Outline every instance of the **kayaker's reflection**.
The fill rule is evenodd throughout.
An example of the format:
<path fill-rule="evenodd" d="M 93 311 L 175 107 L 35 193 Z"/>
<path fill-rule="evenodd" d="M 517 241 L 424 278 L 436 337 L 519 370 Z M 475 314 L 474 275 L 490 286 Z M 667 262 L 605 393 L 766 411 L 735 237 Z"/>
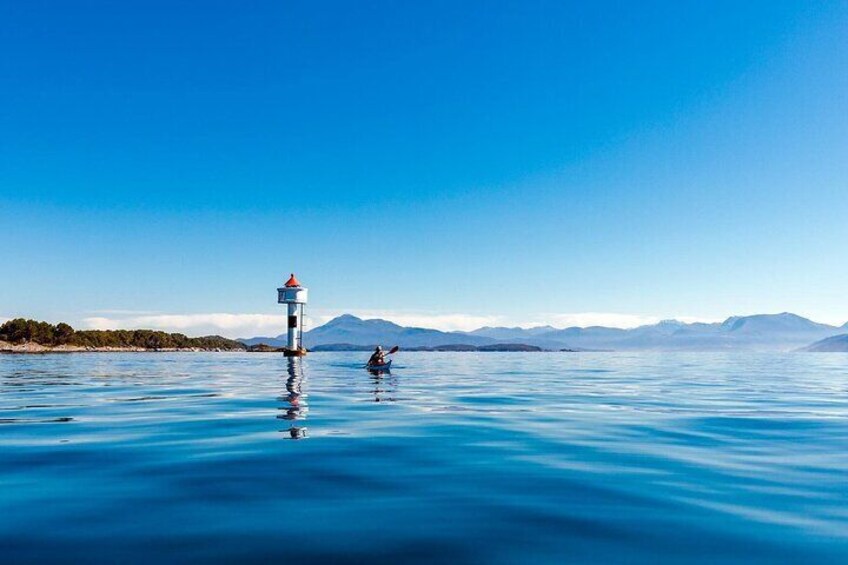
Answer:
<path fill-rule="evenodd" d="M 304 420 L 308 411 L 308 406 L 306 400 L 307 396 L 302 391 L 304 376 L 303 377 L 302 359 L 298 357 L 288 357 L 286 388 L 288 394 L 277 399 L 285 404 L 278 409 L 285 412 L 277 415 L 277 419 L 292 421 L 289 429 L 280 431 L 289 434 L 291 439 L 302 439 L 306 437 L 306 427 L 294 425 L 299 420 Z"/>
<path fill-rule="evenodd" d="M 373 393 L 375 402 L 394 402 L 398 384 L 397 377 L 393 375 L 390 370 L 373 370 L 369 369 L 370 379 L 374 387 L 372 393 Z"/>

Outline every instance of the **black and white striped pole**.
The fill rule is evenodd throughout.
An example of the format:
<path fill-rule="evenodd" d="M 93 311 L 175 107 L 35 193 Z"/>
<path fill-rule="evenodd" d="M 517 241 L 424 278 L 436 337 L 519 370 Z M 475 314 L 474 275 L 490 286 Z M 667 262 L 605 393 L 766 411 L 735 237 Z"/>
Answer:
<path fill-rule="evenodd" d="M 288 316 L 287 319 L 287 346 L 284 352 L 285 356 L 302 356 L 307 353 L 302 343 L 303 310 L 307 300 L 308 290 L 300 284 L 293 273 L 282 288 L 278 288 L 278 303 L 287 305 Z"/>

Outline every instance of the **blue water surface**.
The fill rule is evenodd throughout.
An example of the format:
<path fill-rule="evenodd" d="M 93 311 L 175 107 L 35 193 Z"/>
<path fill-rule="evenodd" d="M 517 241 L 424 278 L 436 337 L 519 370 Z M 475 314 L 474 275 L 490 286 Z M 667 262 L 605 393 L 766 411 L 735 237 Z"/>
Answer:
<path fill-rule="evenodd" d="M 512 563 L 516 562 L 841 561 L 848 559 L 848 355 L 841 354 L 399 353 L 392 374 L 374 375 L 363 370 L 361 353 L 317 353 L 294 361 L 275 354 L 200 353 L 0 355 L 0 557 L 3 562 L 231 562 L 235 561 Z"/>

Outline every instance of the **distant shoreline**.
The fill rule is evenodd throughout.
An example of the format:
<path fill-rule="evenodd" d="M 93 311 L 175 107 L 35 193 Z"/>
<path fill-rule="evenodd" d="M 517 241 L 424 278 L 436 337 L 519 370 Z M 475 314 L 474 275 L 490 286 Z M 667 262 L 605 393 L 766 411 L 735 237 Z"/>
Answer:
<path fill-rule="evenodd" d="M 33 354 L 66 353 L 169 353 L 177 352 L 196 353 L 282 353 L 285 349 L 279 348 L 255 346 L 245 349 L 201 348 L 202 347 L 171 348 L 116 347 L 112 346 L 100 347 L 67 345 L 47 346 L 33 342 L 15 344 L 0 340 L 0 354 L 21 355 Z M 512 347 L 486 347 L 450 346 L 427 348 L 418 347 L 404 348 L 408 352 L 427 352 L 431 353 L 450 352 L 457 353 L 480 352 L 503 352 L 526 353 L 547 352 L 551 353 L 564 352 L 578 352 L 572 350 L 550 351 L 528 346 L 517 346 L 513 343 Z M 326 349 L 319 347 L 309 353 L 355 352 L 371 351 L 371 348 L 346 348 L 338 349 L 332 348 Z"/>
<path fill-rule="evenodd" d="M 243 343 L 219 336 L 205 336 L 192 338 L 179 333 L 169 333 L 157 330 L 75 330 L 66 323 L 52 324 L 40 321 L 17 318 L 6 322 L 0 325 L 0 353 L 49 353 L 100 352 L 174 352 L 178 351 L 197 352 L 242 351 L 248 349 Z"/>
<path fill-rule="evenodd" d="M 0 341 L 0 354 L 36 354 L 59 353 L 130 353 L 163 352 L 244 352 L 245 350 L 234 349 L 230 350 L 218 348 L 202 348 L 198 347 L 180 348 L 153 348 L 131 347 L 93 347 L 65 345 L 53 346 L 47 346 L 32 342 L 18 344 L 14 344 L 4 341 Z"/>

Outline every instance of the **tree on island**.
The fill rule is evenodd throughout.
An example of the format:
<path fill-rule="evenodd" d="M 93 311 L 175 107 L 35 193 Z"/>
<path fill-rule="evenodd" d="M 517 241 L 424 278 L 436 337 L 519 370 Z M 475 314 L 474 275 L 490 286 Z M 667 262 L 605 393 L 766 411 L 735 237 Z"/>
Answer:
<path fill-rule="evenodd" d="M 0 325 L 0 341 L 6 341 L 14 344 L 35 343 L 45 346 L 55 346 L 64 345 L 95 348 L 106 347 L 114 347 L 155 349 L 183 349 L 194 348 L 209 349 L 242 350 L 246 349 L 242 343 L 219 336 L 208 336 L 191 338 L 179 333 L 170 333 L 153 330 L 87 330 L 77 331 L 65 323 L 60 323 L 55 326 L 46 322 L 17 318 Z"/>

